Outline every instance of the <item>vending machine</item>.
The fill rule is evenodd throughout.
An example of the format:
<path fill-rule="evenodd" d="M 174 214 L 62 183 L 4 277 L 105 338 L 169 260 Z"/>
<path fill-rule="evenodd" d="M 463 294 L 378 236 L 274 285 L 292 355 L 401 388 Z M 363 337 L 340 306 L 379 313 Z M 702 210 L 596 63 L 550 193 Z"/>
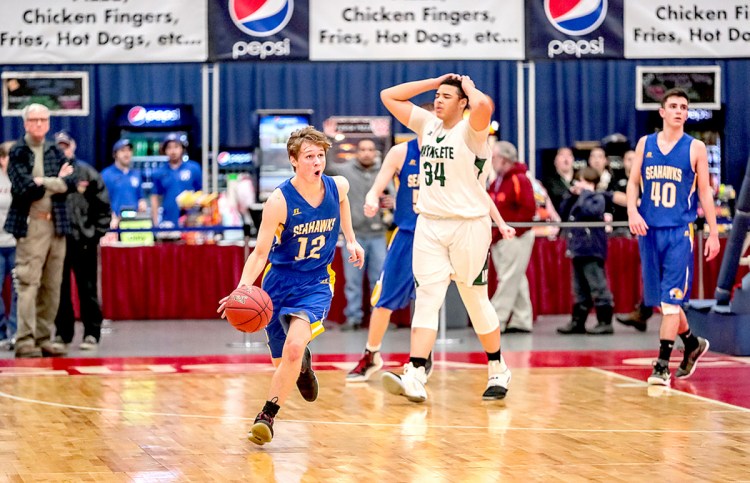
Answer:
<path fill-rule="evenodd" d="M 249 177 L 257 188 L 258 182 L 258 168 L 255 159 L 255 155 L 254 148 L 250 147 L 238 148 L 231 148 L 221 147 L 217 155 L 218 173 L 217 185 L 219 192 L 225 191 L 229 180 L 245 177 Z"/>
<path fill-rule="evenodd" d="M 310 125 L 313 111 L 309 109 L 291 110 L 256 110 L 258 125 L 258 148 L 256 152 L 256 161 L 259 167 L 258 188 L 257 193 L 259 202 L 264 202 L 277 186 L 286 179 L 294 175 L 287 152 L 287 141 L 292 132 Z"/>
<path fill-rule="evenodd" d="M 186 155 L 191 159 L 197 160 L 200 153 L 199 138 L 199 124 L 191 105 L 117 105 L 111 110 L 108 134 L 108 146 L 112 146 L 117 140 L 125 138 L 129 139 L 133 148 L 133 168 L 141 171 L 143 178 L 143 183 L 142 187 L 145 195 L 149 195 L 153 186 L 151 175 L 161 164 L 167 161 L 167 157 L 160 151 L 161 143 L 168 133 L 174 132 L 186 137 L 188 144 Z"/>

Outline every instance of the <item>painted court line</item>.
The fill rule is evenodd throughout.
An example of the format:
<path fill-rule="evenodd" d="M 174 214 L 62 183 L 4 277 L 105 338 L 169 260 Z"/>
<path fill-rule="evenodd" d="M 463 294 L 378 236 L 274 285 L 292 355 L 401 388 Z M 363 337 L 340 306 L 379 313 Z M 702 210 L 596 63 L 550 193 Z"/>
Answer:
<path fill-rule="evenodd" d="M 750 413 L 750 409 L 713 399 L 689 393 L 670 387 L 664 387 L 674 394 L 688 397 L 730 409 L 734 411 L 741 411 Z M 608 376 L 622 379 L 638 385 L 645 388 L 652 387 L 661 387 L 659 386 L 650 386 L 645 382 L 635 378 L 599 368 L 589 367 L 588 369 Z"/>
<path fill-rule="evenodd" d="M 247 417 L 226 415 L 222 416 L 129 410 L 84 406 L 46 401 L 17 396 L 0 391 L 0 398 L 31 404 L 36 404 L 60 408 L 96 412 L 104 412 L 137 415 L 203 419 L 253 421 L 255 417 Z M 568 428 L 510 427 L 502 427 L 503 431 L 550 433 L 568 432 L 575 433 L 639 433 L 662 434 L 750 434 L 750 430 L 691 430 L 651 429 L 622 429 L 614 428 L 592 429 Z M 284 424 L 330 425 L 337 426 L 358 426 L 382 428 L 402 428 L 414 424 L 365 422 L 309 420 L 301 420 L 287 419 L 277 421 Z M 441 430 L 450 429 L 475 430 L 492 430 L 488 426 L 464 425 L 416 424 L 425 428 Z M 599 371 L 605 374 L 610 375 L 607 371 Z M 706 400 L 710 402 L 717 402 L 712 400 Z"/>

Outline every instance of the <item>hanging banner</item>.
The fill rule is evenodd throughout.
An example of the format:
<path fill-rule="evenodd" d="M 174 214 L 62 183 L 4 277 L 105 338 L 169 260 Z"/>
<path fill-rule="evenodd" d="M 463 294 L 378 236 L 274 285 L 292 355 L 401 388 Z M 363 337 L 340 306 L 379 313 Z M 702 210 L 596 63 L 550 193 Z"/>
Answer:
<path fill-rule="evenodd" d="M 132 0 L 108 1 L 55 0 L 3 1 L 0 19 L 0 62 L 8 64 L 134 63 L 159 62 L 203 62 L 207 55 L 206 0 Z"/>
<path fill-rule="evenodd" d="M 210 39 L 209 56 L 210 61 L 308 60 L 308 34 L 309 30 L 308 7 L 308 0 L 209 0 L 208 26 Z"/>
<path fill-rule="evenodd" d="M 661 3 L 650 0 L 626 0 L 624 15 L 625 43 L 625 58 L 733 58 L 750 57 L 750 5 L 747 1 L 717 0 L 694 0 L 684 3 Z"/>
<path fill-rule="evenodd" d="M 395 2 L 391 0 L 310 0 L 310 60 L 444 60 L 453 59 L 520 60 L 524 58 L 524 0 L 476 0 L 469 2 L 462 0 L 431 0 Z"/>
<path fill-rule="evenodd" d="M 623 58 L 623 0 L 528 0 L 526 12 L 526 24 L 527 28 L 526 43 L 527 58 L 535 60 L 598 59 Z"/>

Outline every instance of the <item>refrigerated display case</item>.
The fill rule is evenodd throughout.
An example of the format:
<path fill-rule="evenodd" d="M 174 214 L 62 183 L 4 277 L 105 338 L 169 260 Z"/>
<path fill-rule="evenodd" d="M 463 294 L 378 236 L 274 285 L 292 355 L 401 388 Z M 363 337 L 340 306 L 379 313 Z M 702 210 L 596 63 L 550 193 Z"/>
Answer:
<path fill-rule="evenodd" d="M 186 137 L 188 144 L 186 156 L 191 159 L 198 160 L 195 156 L 199 154 L 199 124 L 191 105 L 117 105 L 112 110 L 110 117 L 108 136 L 108 146 L 112 146 L 117 140 L 125 138 L 129 139 L 133 148 L 132 167 L 141 171 L 143 179 L 142 187 L 145 195 L 149 195 L 153 186 L 151 174 L 167 161 L 167 157 L 160 151 L 161 144 L 167 134 L 174 132 Z"/>
<path fill-rule="evenodd" d="M 256 187 L 258 183 L 258 169 L 254 149 L 250 147 L 242 148 L 221 148 L 217 154 L 218 174 L 217 184 L 219 192 L 226 191 L 228 178 L 232 177 L 235 179 L 239 177 L 248 176 L 253 180 L 253 183 Z"/>

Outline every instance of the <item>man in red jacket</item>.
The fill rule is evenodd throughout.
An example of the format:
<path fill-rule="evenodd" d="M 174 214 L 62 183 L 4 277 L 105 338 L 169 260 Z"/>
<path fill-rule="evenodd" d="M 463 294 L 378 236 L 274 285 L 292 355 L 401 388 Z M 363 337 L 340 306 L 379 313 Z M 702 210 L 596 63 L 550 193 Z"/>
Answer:
<path fill-rule="evenodd" d="M 493 228 L 493 241 L 491 252 L 498 279 L 498 286 L 491 300 L 499 318 L 503 333 L 527 333 L 532 332 L 533 314 L 526 271 L 534 244 L 535 233 L 528 228 L 517 228 L 515 239 L 502 239 L 497 228 Z M 508 223 L 533 221 L 536 209 L 532 184 L 526 174 L 527 168 L 525 164 L 517 161 L 517 151 L 514 145 L 505 141 L 499 141 L 493 145 L 492 162 L 497 176 L 488 189 L 489 195 L 495 203 L 501 215 Z"/>

